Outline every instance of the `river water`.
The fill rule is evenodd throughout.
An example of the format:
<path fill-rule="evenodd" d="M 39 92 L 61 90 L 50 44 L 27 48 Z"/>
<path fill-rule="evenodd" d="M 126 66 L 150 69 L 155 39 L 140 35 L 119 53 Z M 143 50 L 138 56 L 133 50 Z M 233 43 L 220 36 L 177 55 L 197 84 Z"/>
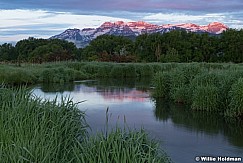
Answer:
<path fill-rule="evenodd" d="M 170 103 L 160 99 L 153 99 L 151 96 L 152 89 L 149 80 L 138 81 L 132 80 L 97 80 L 95 81 L 87 80 L 61 85 L 56 84 L 46 85 L 38 85 L 33 88 L 33 94 L 46 99 L 54 99 L 55 97 L 70 96 L 74 102 L 85 101 L 77 105 L 79 109 L 86 112 L 86 118 L 87 122 L 91 128 L 91 133 L 105 130 L 106 122 L 106 109 L 108 108 L 108 123 L 109 128 L 120 126 L 128 126 L 129 128 L 136 129 L 144 128 L 151 138 L 156 139 L 161 145 L 162 149 L 164 149 L 174 162 L 185 163 L 195 162 L 195 156 L 209 156 L 216 157 L 220 156 L 239 157 L 243 157 L 243 123 L 225 121 L 221 116 L 210 113 L 191 111 L 189 107 L 183 105 Z"/>

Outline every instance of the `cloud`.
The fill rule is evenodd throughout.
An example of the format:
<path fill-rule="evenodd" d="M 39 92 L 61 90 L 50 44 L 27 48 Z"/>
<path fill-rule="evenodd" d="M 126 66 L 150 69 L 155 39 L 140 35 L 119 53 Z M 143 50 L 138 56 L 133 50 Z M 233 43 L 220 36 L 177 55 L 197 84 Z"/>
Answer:
<path fill-rule="evenodd" d="M 225 24 L 231 28 L 235 28 L 238 29 L 243 28 L 243 11 L 239 12 L 235 12 L 217 13 L 205 13 L 199 14 L 191 13 L 157 13 L 155 14 L 151 13 L 147 15 L 142 18 L 144 21 L 151 22 L 158 24 L 168 24 L 187 23 L 193 23 L 201 25 L 206 25 L 212 22 L 221 22 Z"/>
<path fill-rule="evenodd" d="M 165 24 L 178 23 L 192 23 L 207 24 L 216 21 L 223 22 L 226 17 L 225 14 L 216 13 L 214 14 L 206 14 L 196 15 L 181 13 L 159 13 L 155 14 L 151 14 L 142 18 L 146 21 L 156 21 L 159 23 Z"/>
<path fill-rule="evenodd" d="M 53 12 L 41 10 L 23 10 L 17 9 L 15 10 L 0 10 L 0 16 L 1 14 L 0 20 L 1 24 L 0 25 L 0 36 L 1 40 L 12 41 L 12 39 L 18 40 L 30 37 L 40 37 L 47 38 L 53 35 L 59 34 L 68 28 L 79 28 L 92 27 L 96 27 L 100 25 L 106 21 L 116 21 L 120 20 L 127 21 L 132 21 L 129 19 L 120 18 L 114 17 L 94 15 L 81 15 L 73 14 L 69 12 Z M 9 38 L 9 40 L 6 39 Z"/>
<path fill-rule="evenodd" d="M 84 12 L 90 11 L 92 12 L 97 11 L 108 12 L 115 11 L 148 12 L 152 12 L 154 13 L 163 10 L 199 11 L 201 12 L 203 11 L 220 12 L 225 11 L 229 12 L 242 10 L 243 4 L 242 0 L 182 0 L 172 0 L 174 1 L 168 0 L 124 0 L 120 1 L 108 0 L 82 0 L 84 1 L 76 0 L 43 0 L 10 0 L 12 1 L 6 0 L 1 0 L 0 4 L 1 8 L 6 9 L 24 8 L 27 9 L 36 9 L 61 10 L 76 12 L 80 11 L 81 12 L 86 11 Z"/>
<path fill-rule="evenodd" d="M 68 28 L 74 28 L 97 27 L 106 21 L 115 21 L 119 20 L 128 21 L 145 21 L 157 24 L 186 23 L 188 22 L 203 25 L 216 21 L 222 22 L 232 28 L 243 28 L 243 0 L 170 0 L 124 0 L 120 1 L 108 0 L 41 0 L 0 0 L 0 39 L 12 41 L 13 39 L 16 41 L 28 37 L 40 37 L 47 38 L 53 35 L 59 34 Z"/>

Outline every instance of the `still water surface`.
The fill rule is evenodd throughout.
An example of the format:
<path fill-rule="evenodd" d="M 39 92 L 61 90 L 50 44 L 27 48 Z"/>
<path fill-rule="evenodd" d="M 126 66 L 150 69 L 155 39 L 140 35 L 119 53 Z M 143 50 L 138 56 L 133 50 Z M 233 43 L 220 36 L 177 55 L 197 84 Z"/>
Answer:
<path fill-rule="evenodd" d="M 85 102 L 78 104 L 79 109 L 85 111 L 87 116 L 86 119 L 92 130 L 92 132 L 100 131 L 104 131 L 106 120 L 106 109 L 109 108 L 109 127 L 124 126 L 124 122 L 131 128 L 139 129 L 142 127 L 148 132 L 151 137 L 159 141 L 162 147 L 172 159 L 175 162 L 189 163 L 194 161 L 196 156 L 211 156 L 215 157 L 220 156 L 243 157 L 243 124 L 238 122 L 230 123 L 225 121 L 219 116 L 209 113 L 190 111 L 188 107 L 181 105 L 166 102 L 161 99 L 153 99 L 151 96 L 152 89 L 149 85 L 150 81 L 138 81 L 132 80 L 128 81 L 112 80 L 99 80 L 95 81 L 83 81 L 62 85 L 39 85 L 33 88 L 33 93 L 36 95 L 48 99 L 54 99 L 56 96 L 61 97 L 61 95 L 70 96 L 73 100 L 75 102 L 86 100 Z"/>

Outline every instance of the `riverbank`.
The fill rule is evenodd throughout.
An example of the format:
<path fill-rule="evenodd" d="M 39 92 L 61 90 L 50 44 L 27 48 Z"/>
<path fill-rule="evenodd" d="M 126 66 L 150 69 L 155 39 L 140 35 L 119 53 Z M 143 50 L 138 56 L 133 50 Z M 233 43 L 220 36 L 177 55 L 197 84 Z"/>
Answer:
<path fill-rule="evenodd" d="M 85 120 L 85 114 L 78 109 L 75 103 L 74 103 L 69 99 L 62 99 L 61 102 L 44 100 L 31 95 L 30 91 L 25 88 L 12 89 L 1 86 L 0 91 L 0 153 L 1 161 L 6 162 L 92 162 L 170 162 L 170 160 L 165 153 L 158 148 L 158 143 L 152 140 L 148 139 L 147 135 L 143 130 L 139 131 L 125 131 L 118 128 L 107 134 L 101 133 L 94 136 L 89 136 L 87 132 L 88 126 Z"/>
<path fill-rule="evenodd" d="M 124 80 L 134 78 L 132 79 L 154 78 L 153 86 L 155 86 L 155 91 L 154 96 L 157 97 L 167 98 L 175 102 L 190 105 L 193 110 L 217 112 L 226 117 L 242 119 L 243 115 L 243 105 L 242 101 L 243 97 L 242 93 L 243 87 L 243 67 L 241 64 L 221 63 L 120 63 L 98 62 L 54 62 L 56 63 L 32 64 L 27 63 L 19 65 L 10 64 L 0 65 L 0 82 L 11 85 L 20 84 L 51 83 L 58 83 L 63 84 L 69 82 L 87 79 L 107 78 L 120 79 Z"/>
<path fill-rule="evenodd" d="M 242 69 L 243 66 L 234 64 L 212 63 L 121 63 L 99 62 L 53 62 L 49 63 L 37 64 L 23 63 L 19 65 L 17 64 L 0 64 L 0 82 L 3 82 L 7 84 L 24 84 L 47 83 L 62 83 L 86 79 L 109 78 L 118 78 L 122 79 L 127 78 L 151 78 L 158 72 L 170 72 L 175 69 L 180 69 L 186 66 L 188 67 L 195 68 L 193 67 L 201 68 L 208 71 Z"/>
<path fill-rule="evenodd" d="M 200 66 L 200 64 L 192 64 L 190 65 L 185 65 L 176 68 L 169 72 L 160 72 L 155 75 L 154 80 L 155 89 L 154 96 L 163 98 L 171 100 L 177 103 L 182 103 L 190 106 L 192 110 L 212 112 L 216 112 L 221 115 L 230 118 L 243 119 L 243 93 L 243 69 L 242 65 L 233 65 L 222 64 L 222 66 L 214 68 L 209 68 Z"/>

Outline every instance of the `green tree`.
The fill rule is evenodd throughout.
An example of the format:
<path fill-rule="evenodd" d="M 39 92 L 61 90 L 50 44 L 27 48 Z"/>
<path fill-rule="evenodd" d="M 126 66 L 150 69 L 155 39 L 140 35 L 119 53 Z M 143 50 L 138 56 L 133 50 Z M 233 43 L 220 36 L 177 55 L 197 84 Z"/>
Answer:
<path fill-rule="evenodd" d="M 4 43 L 3 45 L 0 45 L 0 61 L 12 61 L 17 59 L 17 54 L 13 45 L 8 43 Z"/>

